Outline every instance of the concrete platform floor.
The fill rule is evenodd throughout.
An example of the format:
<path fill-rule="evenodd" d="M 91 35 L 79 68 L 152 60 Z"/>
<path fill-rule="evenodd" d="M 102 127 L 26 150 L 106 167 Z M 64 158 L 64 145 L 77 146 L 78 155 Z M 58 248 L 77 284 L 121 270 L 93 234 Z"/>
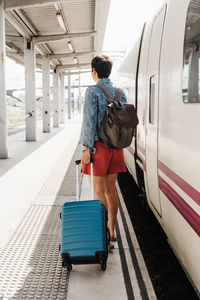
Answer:
<path fill-rule="evenodd" d="M 70 120 L 66 120 L 66 124 L 61 124 L 59 128 L 52 128 L 51 133 L 43 133 L 41 121 L 38 123 L 37 134 L 37 141 L 33 142 L 25 142 L 25 132 L 21 132 L 8 136 L 8 152 L 9 158 L 4 160 L 0 158 L 0 250 L 2 249 L 9 238 L 14 232 L 16 227 L 36 196 L 51 172 L 56 166 L 58 160 L 64 156 L 65 164 L 60 172 L 60 180 L 64 175 L 71 160 L 79 139 L 81 127 L 82 117 L 80 114 Z"/>
<path fill-rule="evenodd" d="M 0 162 L 0 193 L 1 197 L 0 208 L 0 299 L 56 299 L 79 300 L 98 300 L 106 298 L 110 300 L 156 299 L 154 291 L 133 229 L 118 184 L 117 189 L 119 200 L 119 211 L 116 226 L 117 241 L 115 247 L 109 255 L 106 272 L 102 272 L 99 265 L 75 265 L 70 273 L 62 267 L 61 256 L 59 252 L 60 236 L 60 220 L 59 216 L 62 204 L 67 201 L 72 201 L 76 199 L 75 178 L 75 167 L 74 160 L 80 158 L 80 147 L 77 147 L 81 126 L 81 117 L 77 116 L 58 129 L 54 129 L 51 134 L 38 133 L 38 142 L 24 142 L 23 133 L 10 136 L 9 145 L 10 159 Z M 81 188 L 81 200 L 90 199 L 90 188 L 87 176 L 80 176 Z"/>

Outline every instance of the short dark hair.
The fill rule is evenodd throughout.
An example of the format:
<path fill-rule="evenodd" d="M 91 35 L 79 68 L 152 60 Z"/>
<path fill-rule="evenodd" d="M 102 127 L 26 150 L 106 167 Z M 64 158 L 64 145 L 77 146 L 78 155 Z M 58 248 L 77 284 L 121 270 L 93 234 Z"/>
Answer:
<path fill-rule="evenodd" d="M 104 78 L 108 78 L 111 72 L 113 63 L 108 56 L 104 55 L 100 55 L 102 56 L 96 56 L 92 59 L 91 64 L 92 70 L 93 72 L 93 68 L 95 69 L 100 79 Z"/>

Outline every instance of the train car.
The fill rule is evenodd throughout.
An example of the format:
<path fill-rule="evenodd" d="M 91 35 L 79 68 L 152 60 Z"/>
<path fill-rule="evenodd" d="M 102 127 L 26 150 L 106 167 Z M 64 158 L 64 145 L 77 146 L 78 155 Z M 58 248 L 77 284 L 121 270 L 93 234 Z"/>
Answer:
<path fill-rule="evenodd" d="M 126 84 L 123 88 L 127 91 L 128 102 L 135 104 L 139 119 L 136 136 L 129 147 L 124 151 L 127 167 L 138 185 L 144 190 L 149 205 L 165 232 L 171 245 L 197 292 L 200 293 L 200 0 L 168 0 L 163 5 L 150 24 L 146 24 L 138 41 L 119 69 L 120 76 Z"/>

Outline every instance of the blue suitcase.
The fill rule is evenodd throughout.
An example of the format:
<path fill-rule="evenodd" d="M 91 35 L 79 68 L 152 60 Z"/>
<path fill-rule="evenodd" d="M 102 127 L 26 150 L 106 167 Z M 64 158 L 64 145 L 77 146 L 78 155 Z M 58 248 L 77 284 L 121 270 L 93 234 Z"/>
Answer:
<path fill-rule="evenodd" d="M 107 234 L 109 237 L 109 231 L 107 228 L 107 212 L 101 201 L 97 200 L 93 200 L 79 201 L 78 167 L 80 160 L 76 161 L 76 185 L 77 201 L 63 203 L 61 214 L 61 246 L 62 266 L 67 268 L 68 272 L 72 270 L 72 264 L 101 264 L 101 270 L 106 271 L 106 266 L 108 254 L 108 248 L 109 242 L 107 238 Z M 93 164 L 91 161 L 91 176 L 92 180 L 91 189 L 92 199 L 94 199 L 93 184 Z"/>

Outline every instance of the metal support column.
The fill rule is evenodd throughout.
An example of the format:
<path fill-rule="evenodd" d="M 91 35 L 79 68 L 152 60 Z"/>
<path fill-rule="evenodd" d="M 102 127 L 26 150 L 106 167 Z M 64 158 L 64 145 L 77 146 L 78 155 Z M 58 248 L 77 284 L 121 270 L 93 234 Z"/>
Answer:
<path fill-rule="evenodd" d="M 78 110 L 80 114 L 81 112 L 82 101 L 81 96 L 81 76 L 79 71 L 79 89 L 78 104 Z"/>
<path fill-rule="evenodd" d="M 64 74 L 61 74 L 60 77 L 60 123 L 65 123 L 65 93 L 64 78 Z"/>
<path fill-rule="evenodd" d="M 42 82 L 43 80 L 43 110 L 43 132 L 50 132 L 50 117 L 51 113 L 50 104 L 50 59 L 48 58 L 43 58 L 42 63 L 42 67 L 43 77 Z"/>
<path fill-rule="evenodd" d="M 5 24 L 4 5 L 4 1 L 0 0 L 0 52 L 1 56 L 0 63 L 0 158 L 4 158 L 3 159 L 8 157 L 7 148 L 7 121 L 6 92 L 6 88 L 5 84 L 6 80 L 5 69 L 5 54 L 6 56 L 5 47 Z"/>
<path fill-rule="evenodd" d="M 25 106 L 26 128 L 26 141 L 36 141 L 36 106 L 35 102 L 36 98 L 35 87 L 35 74 L 36 64 L 35 47 L 34 43 L 26 39 L 24 41 L 24 54 L 25 76 Z"/>
<path fill-rule="evenodd" d="M 58 80 L 59 78 L 58 74 L 58 70 L 54 69 L 53 78 L 53 127 L 59 127 L 59 84 Z"/>
<path fill-rule="evenodd" d="M 68 119 L 71 119 L 71 76 L 69 71 L 68 74 Z"/>

